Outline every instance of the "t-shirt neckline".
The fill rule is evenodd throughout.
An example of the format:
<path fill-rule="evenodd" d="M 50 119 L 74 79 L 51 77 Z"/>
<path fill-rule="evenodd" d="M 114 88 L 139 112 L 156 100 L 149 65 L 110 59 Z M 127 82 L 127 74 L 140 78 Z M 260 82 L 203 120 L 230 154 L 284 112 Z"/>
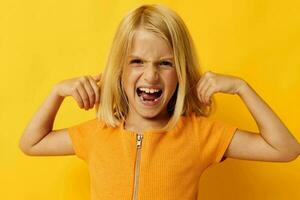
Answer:
<path fill-rule="evenodd" d="M 186 117 L 182 115 L 181 115 L 177 122 L 175 126 L 172 130 L 168 131 L 163 131 L 160 129 L 149 129 L 145 131 L 142 132 L 142 134 L 169 134 L 176 131 L 182 127 L 184 118 Z M 125 121 L 124 118 L 121 122 L 121 126 L 120 127 L 121 131 L 127 134 L 137 134 L 138 132 L 133 131 L 125 129 Z"/>

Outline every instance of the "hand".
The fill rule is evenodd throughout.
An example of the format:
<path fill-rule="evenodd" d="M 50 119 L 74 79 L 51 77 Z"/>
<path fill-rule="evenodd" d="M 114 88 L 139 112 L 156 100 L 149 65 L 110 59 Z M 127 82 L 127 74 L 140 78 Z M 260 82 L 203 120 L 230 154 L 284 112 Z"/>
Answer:
<path fill-rule="evenodd" d="M 100 88 L 101 87 L 96 84 L 101 80 L 101 73 L 100 75 L 90 76 L 89 75 L 85 76 L 78 77 L 70 79 L 64 80 L 56 84 L 55 87 L 56 90 L 58 95 L 62 97 L 71 96 L 75 99 L 80 108 L 84 108 L 86 110 L 93 108 L 94 104 L 99 104 L 100 98 Z"/>
<path fill-rule="evenodd" d="M 197 84 L 197 91 L 199 100 L 206 105 L 212 104 L 211 103 L 211 99 L 210 98 L 213 94 L 218 92 L 232 94 L 238 94 L 241 88 L 245 83 L 246 82 L 238 77 L 227 75 L 220 74 L 209 71 L 204 73 L 200 79 Z"/>

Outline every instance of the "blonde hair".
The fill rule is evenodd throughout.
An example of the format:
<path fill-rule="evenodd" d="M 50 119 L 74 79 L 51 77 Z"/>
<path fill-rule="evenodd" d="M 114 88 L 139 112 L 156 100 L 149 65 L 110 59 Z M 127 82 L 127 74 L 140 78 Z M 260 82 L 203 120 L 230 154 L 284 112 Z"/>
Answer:
<path fill-rule="evenodd" d="M 115 35 L 113 41 L 104 72 L 103 72 L 100 84 L 101 97 L 99 107 L 96 108 L 98 119 L 102 121 L 107 125 L 113 127 L 119 126 L 122 121 L 125 120 L 129 110 L 127 98 L 122 86 L 121 76 L 126 57 L 130 49 L 135 31 L 140 27 L 146 30 L 154 33 L 166 40 L 168 44 L 172 47 L 178 80 L 177 88 L 168 104 L 168 110 L 170 114 L 170 119 L 166 126 L 161 131 L 168 131 L 175 127 L 181 115 L 188 115 L 194 112 L 196 115 L 209 116 L 215 104 L 215 99 L 211 96 L 212 102 L 211 106 L 206 106 L 199 101 L 197 96 L 196 85 L 202 74 L 199 65 L 195 47 L 190 34 L 182 19 L 176 13 L 165 6 L 155 4 L 153 5 L 142 5 L 131 11 L 123 18 L 118 27 Z"/>

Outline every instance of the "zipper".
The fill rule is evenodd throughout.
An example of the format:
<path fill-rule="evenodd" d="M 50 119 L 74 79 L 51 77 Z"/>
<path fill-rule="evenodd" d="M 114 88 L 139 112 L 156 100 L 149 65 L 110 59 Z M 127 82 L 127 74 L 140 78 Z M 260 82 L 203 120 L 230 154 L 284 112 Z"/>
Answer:
<path fill-rule="evenodd" d="M 134 179 L 134 183 L 133 198 L 132 198 L 133 200 L 137 200 L 138 194 L 139 179 L 140 169 L 140 165 L 141 153 L 142 143 L 143 135 L 138 133 L 136 135 L 136 146 L 137 150 L 136 153 L 135 170 Z"/>

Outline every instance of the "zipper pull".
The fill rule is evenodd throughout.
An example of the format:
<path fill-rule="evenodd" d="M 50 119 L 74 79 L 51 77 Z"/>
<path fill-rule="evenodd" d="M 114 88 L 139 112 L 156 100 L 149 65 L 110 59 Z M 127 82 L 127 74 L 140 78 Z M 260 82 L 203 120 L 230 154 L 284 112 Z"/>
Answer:
<path fill-rule="evenodd" d="M 137 134 L 136 138 L 137 140 L 136 139 L 137 143 L 137 148 L 140 149 L 142 145 L 142 143 L 143 135 L 141 134 Z"/>

